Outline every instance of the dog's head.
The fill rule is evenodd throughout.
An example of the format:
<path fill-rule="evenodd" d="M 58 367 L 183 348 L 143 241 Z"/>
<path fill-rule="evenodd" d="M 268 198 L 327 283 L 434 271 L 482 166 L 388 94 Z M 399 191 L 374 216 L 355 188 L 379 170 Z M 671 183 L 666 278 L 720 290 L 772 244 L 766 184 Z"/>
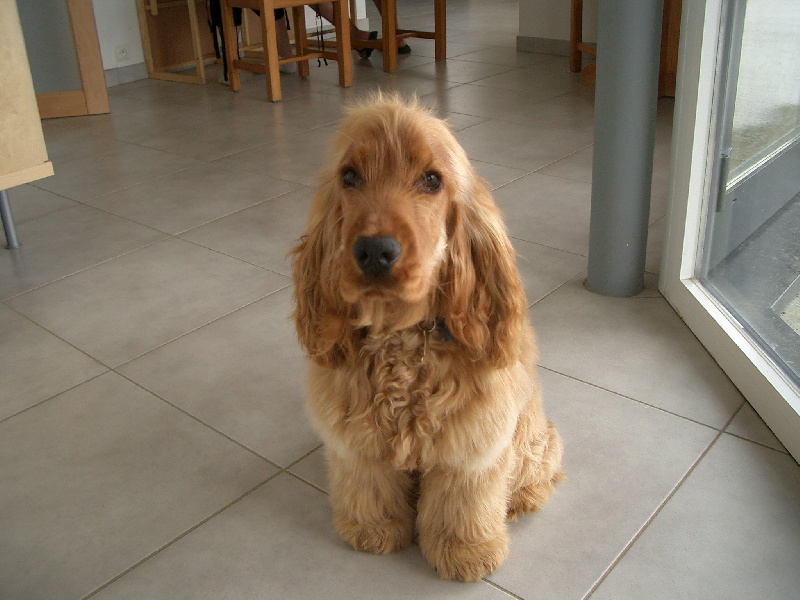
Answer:
<path fill-rule="evenodd" d="M 334 141 L 309 218 L 307 233 L 294 252 L 293 274 L 295 280 L 296 322 L 301 342 L 321 364 L 335 364 L 353 349 L 352 331 L 366 326 L 377 332 L 403 329 L 424 320 L 443 319 L 454 338 L 479 357 L 490 354 L 501 340 L 492 338 L 515 324 L 508 316 L 525 310 L 511 247 L 485 182 L 477 177 L 462 148 L 444 123 L 414 101 L 378 95 L 348 110 Z M 513 306 L 511 311 L 498 304 Z"/>

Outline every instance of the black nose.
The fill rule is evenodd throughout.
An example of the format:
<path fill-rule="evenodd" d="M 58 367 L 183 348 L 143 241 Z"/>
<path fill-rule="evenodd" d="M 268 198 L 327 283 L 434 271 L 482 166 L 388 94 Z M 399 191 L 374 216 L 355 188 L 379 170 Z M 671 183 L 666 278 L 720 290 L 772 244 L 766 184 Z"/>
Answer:
<path fill-rule="evenodd" d="M 368 237 L 362 236 L 357 239 L 353 247 L 353 252 L 356 262 L 361 270 L 366 275 L 375 277 L 387 274 L 399 258 L 401 251 L 401 244 L 395 239 L 388 236 L 376 236 Z"/>

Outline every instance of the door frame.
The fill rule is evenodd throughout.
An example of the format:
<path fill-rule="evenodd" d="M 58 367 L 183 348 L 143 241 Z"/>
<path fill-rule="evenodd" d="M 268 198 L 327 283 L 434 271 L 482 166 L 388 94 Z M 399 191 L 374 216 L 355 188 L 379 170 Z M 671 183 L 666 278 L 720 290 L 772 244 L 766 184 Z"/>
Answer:
<path fill-rule="evenodd" d="M 81 90 L 74 90 L 36 94 L 37 102 L 41 118 L 51 118 L 109 113 L 110 109 L 100 48 L 93 9 L 92 0 L 65 0 L 68 9 L 82 86 Z"/>
<path fill-rule="evenodd" d="M 723 35 L 725 0 L 700 0 L 683 4 L 670 175 L 670 205 L 659 286 L 661 292 L 795 459 L 800 461 L 800 396 L 797 389 L 784 373 L 753 341 L 740 325 L 694 276 L 701 237 L 705 231 L 705 206 L 711 197 L 715 168 L 711 151 L 715 144 L 715 110 L 720 42 Z"/>

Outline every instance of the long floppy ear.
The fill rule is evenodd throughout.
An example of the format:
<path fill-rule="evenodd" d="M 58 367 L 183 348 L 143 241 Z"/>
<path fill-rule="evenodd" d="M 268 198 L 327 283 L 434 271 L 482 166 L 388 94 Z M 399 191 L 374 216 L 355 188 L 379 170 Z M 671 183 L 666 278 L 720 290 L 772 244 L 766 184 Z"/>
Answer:
<path fill-rule="evenodd" d="M 452 205 L 448 225 L 448 253 L 441 279 L 440 308 L 447 327 L 455 339 L 465 345 L 471 357 L 476 361 L 485 360 L 497 367 L 507 366 L 518 359 L 519 346 L 514 343 L 527 321 L 527 303 L 516 265 L 515 255 L 499 211 L 485 182 L 474 175 L 463 193 L 468 197 L 457 199 Z"/>
<path fill-rule="evenodd" d="M 298 246 L 291 251 L 295 307 L 293 315 L 299 340 L 311 359 L 323 366 L 336 366 L 343 362 L 352 348 L 352 328 L 350 324 L 349 311 L 339 292 L 340 267 L 338 255 L 341 251 L 341 206 L 336 195 L 336 186 L 330 182 L 319 187 L 309 214 L 307 229 Z"/>

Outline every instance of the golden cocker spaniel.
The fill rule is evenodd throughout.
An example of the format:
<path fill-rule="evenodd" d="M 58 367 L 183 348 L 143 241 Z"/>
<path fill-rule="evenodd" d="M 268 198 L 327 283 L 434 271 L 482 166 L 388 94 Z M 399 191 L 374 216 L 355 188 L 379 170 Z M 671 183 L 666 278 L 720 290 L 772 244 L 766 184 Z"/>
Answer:
<path fill-rule="evenodd" d="M 423 555 L 443 578 L 474 581 L 495 570 L 508 554 L 507 519 L 543 507 L 561 474 L 562 440 L 544 415 L 535 368 L 537 352 L 513 249 L 486 183 L 477 174 L 447 126 L 416 102 L 379 94 L 349 110 L 334 141 L 300 244 L 292 251 L 295 304 L 294 318 L 299 339 L 310 359 L 307 387 L 309 415 L 325 443 L 335 527 L 341 538 L 362 552 L 389 553 L 409 545 L 416 532 Z"/>

